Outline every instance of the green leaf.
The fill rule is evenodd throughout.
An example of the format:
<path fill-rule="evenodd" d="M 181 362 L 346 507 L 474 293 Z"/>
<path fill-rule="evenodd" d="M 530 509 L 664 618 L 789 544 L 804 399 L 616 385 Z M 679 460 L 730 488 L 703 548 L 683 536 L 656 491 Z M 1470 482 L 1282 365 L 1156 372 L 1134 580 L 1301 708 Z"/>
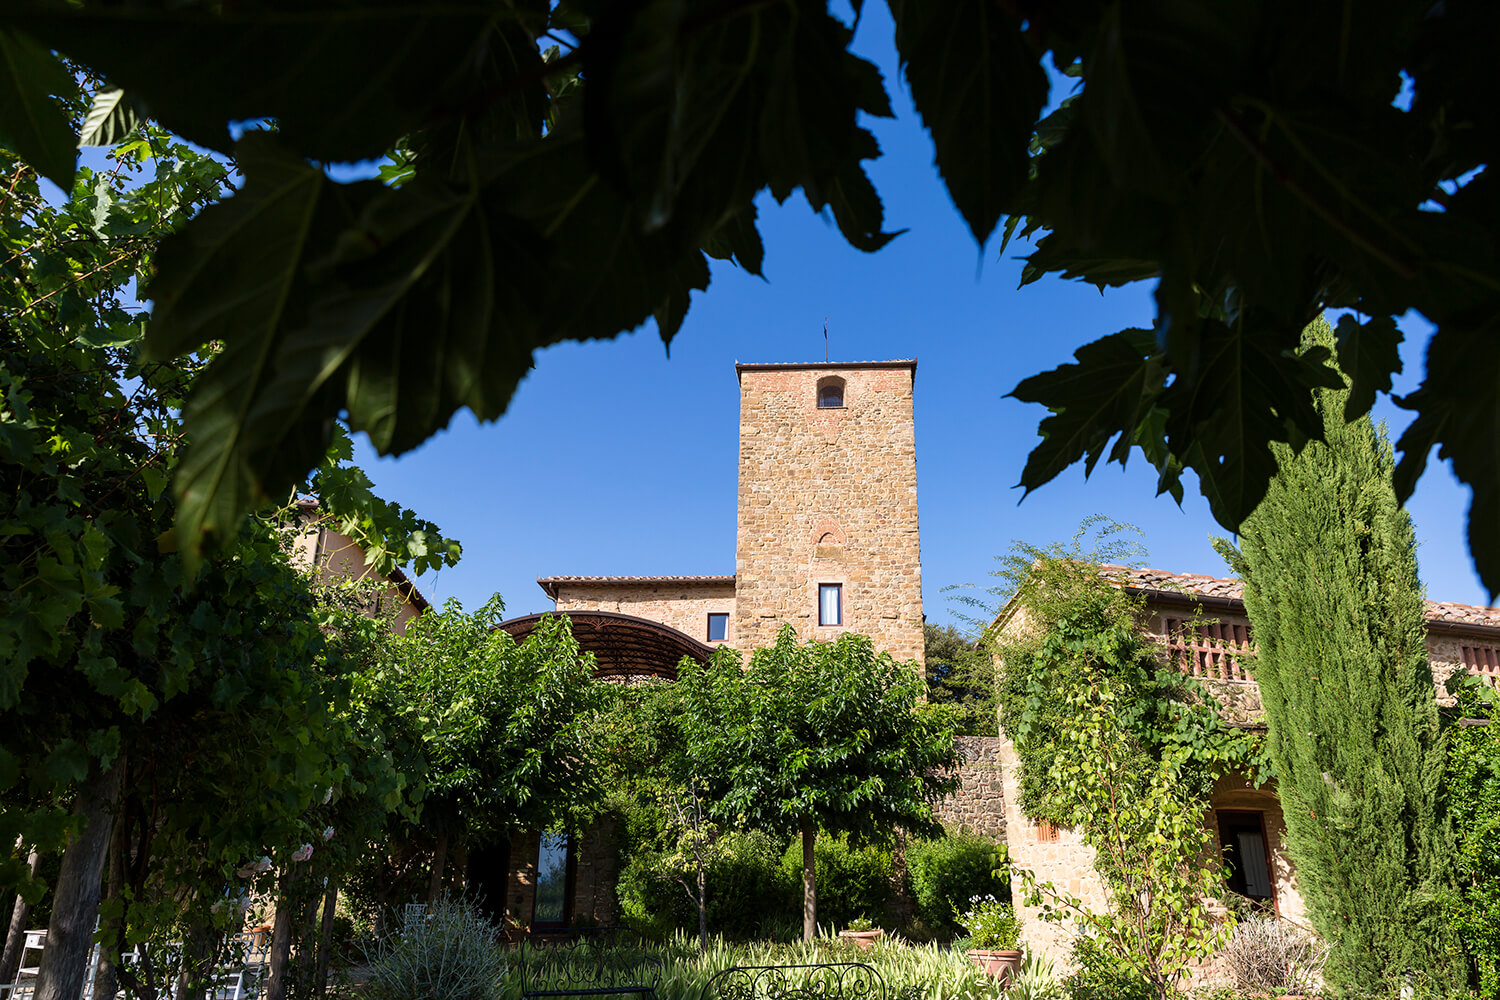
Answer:
<path fill-rule="evenodd" d="M 67 192 L 71 189 L 76 163 L 76 153 L 71 129 L 64 111 L 53 99 L 53 95 L 65 95 L 77 89 L 71 75 L 59 59 L 28 35 L 0 26 L 0 133 L 39 173 Z"/>
<path fill-rule="evenodd" d="M 1398 405 L 1418 414 L 1397 443 L 1402 454 L 1394 476 L 1398 498 L 1404 502 L 1410 497 L 1434 446 L 1440 446 L 1437 457 L 1451 461 L 1454 474 L 1474 491 L 1468 515 L 1468 542 L 1475 567 L 1492 600 L 1500 590 L 1500 483 L 1494 475 L 1496 456 L 1500 454 L 1500 357 L 1491 349 L 1496 331 L 1491 327 L 1469 330 L 1441 327 L 1428 344 L 1426 377 L 1420 389 L 1397 400 Z"/>
<path fill-rule="evenodd" d="M 135 131 L 140 121 L 140 117 L 134 103 L 122 88 L 107 85 L 96 92 L 79 134 L 78 145 L 82 147 L 114 145 Z"/>
<path fill-rule="evenodd" d="M 1020 20 L 1005 7 L 985 0 L 954 0 L 944 4 L 925 0 L 889 0 L 896 27 L 896 43 L 914 103 L 934 142 L 936 163 L 953 200 L 979 244 L 986 243 L 1002 215 L 1014 209 L 1014 201 L 1030 170 L 1028 151 L 1034 124 L 1049 96 L 1049 82 L 1036 53 L 1021 32 Z"/>
<path fill-rule="evenodd" d="M 1371 410 L 1377 392 L 1390 392 L 1393 374 L 1403 370 L 1398 349 L 1403 337 L 1392 316 L 1376 316 L 1361 325 L 1353 315 L 1340 316 L 1336 329 L 1338 364 L 1350 381 L 1350 392 L 1345 401 L 1344 416 L 1346 421 L 1355 419 Z"/>
<path fill-rule="evenodd" d="M 145 291 L 155 303 L 146 338 L 146 357 L 161 360 L 194 351 L 213 338 L 224 342 L 224 351 L 203 375 L 188 402 L 185 414 L 193 440 L 176 473 L 178 538 L 184 551 L 197 552 L 205 535 L 227 536 L 236 529 L 240 513 L 265 496 L 243 453 L 255 429 L 247 425 L 254 398 L 271 375 L 272 358 L 288 310 L 305 308 L 299 286 L 309 247 L 309 237 L 327 183 L 320 172 L 285 151 L 269 134 L 250 133 L 236 147 L 237 161 L 247 181 L 235 195 L 202 211 L 181 233 L 164 241 L 156 259 L 158 272 Z"/>
<path fill-rule="evenodd" d="M 1127 450 L 1118 456 L 1122 465 L 1137 428 L 1151 408 L 1151 402 L 1162 390 L 1163 371 L 1156 355 L 1155 338 L 1150 330 L 1128 329 L 1081 347 L 1075 354 L 1076 362 L 1021 381 L 1009 395 L 1022 401 L 1045 404 L 1053 413 L 1042 421 L 1038 432 L 1044 440 L 1030 453 L 1019 483 L 1028 494 L 1080 459 L 1085 459 L 1085 473 L 1090 474 L 1112 438 L 1121 433 Z"/>
<path fill-rule="evenodd" d="M 319 160 L 346 161 L 375 157 L 453 97 L 449 90 L 488 45 L 490 25 L 522 15 L 486 0 L 351 3 L 315 0 L 292 4 L 264 2 L 227 5 L 88 5 L 65 10 L 49 3 L 20 0 L 0 12 L 0 24 L 14 25 L 98 72 L 146 103 L 152 117 L 174 132 L 204 146 L 227 153 L 231 146 L 228 123 L 273 118 L 290 145 Z"/>

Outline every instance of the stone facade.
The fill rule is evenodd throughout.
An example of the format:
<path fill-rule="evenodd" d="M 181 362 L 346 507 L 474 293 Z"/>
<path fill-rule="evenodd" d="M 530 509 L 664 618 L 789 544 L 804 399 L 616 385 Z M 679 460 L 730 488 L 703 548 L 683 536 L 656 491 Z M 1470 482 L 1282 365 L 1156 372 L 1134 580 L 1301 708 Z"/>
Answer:
<path fill-rule="evenodd" d="M 388 575 L 377 574 L 357 542 L 331 527 L 319 513 L 316 501 L 304 500 L 297 503 L 301 522 L 292 541 L 291 559 L 294 566 L 314 569 L 319 582 L 363 581 L 377 579 L 387 584 L 376 591 L 370 611 L 373 616 L 389 616 L 394 631 L 404 633 L 407 622 L 430 607 L 425 599 L 399 568 Z"/>
<path fill-rule="evenodd" d="M 1006 838 L 1007 820 L 1001 760 L 1002 739 L 998 737 L 964 736 L 957 739 L 961 762 L 957 770 L 959 787 L 955 794 L 936 803 L 933 816 L 948 829 L 954 831 L 963 829 L 999 840 Z"/>
<path fill-rule="evenodd" d="M 782 624 L 791 623 L 801 639 L 831 640 L 847 630 L 870 635 L 877 648 L 903 661 L 923 659 L 923 624 L 913 411 L 914 361 L 848 363 L 737 365 L 741 393 L 736 571 L 732 577 L 542 577 L 537 581 L 561 612 L 608 612 L 661 623 L 703 644 L 725 644 L 746 654 L 773 643 Z M 573 838 L 572 919 L 608 925 L 616 922 L 617 853 L 613 831 L 599 826 Z M 977 747 L 962 768 L 963 792 L 943 807 L 958 825 L 1000 837 L 1005 833 L 993 747 Z M 538 834 L 514 838 L 505 895 L 507 918 L 529 924 L 534 910 Z M 840 584 L 842 620 L 836 625 L 819 624 L 819 585 Z M 709 640 L 709 615 L 728 615 L 723 640 Z"/>
<path fill-rule="evenodd" d="M 921 577 L 913 409 L 914 361 L 865 365 L 740 365 L 741 405 L 735 607 L 736 645 L 743 650 L 770 645 L 783 623 L 792 623 L 801 639 L 832 639 L 845 630 L 865 633 L 898 660 L 923 660 Z M 840 625 L 819 625 L 819 584 L 841 584 L 843 613 Z M 819 387 L 830 379 L 842 379 L 842 406 L 819 407 Z"/>
<path fill-rule="evenodd" d="M 1253 642 L 1238 580 L 1105 566 L 1104 571 L 1147 601 L 1148 630 L 1162 642 L 1164 658 L 1200 681 L 1219 702 L 1222 717 L 1234 726 L 1259 727 L 1266 723 L 1258 688 L 1246 665 L 1253 663 Z M 1010 739 L 1001 737 L 997 751 L 1002 777 L 1007 842 L 1013 863 L 1081 899 L 1087 908 L 1106 906 L 1106 888 L 1093 866 L 1094 854 L 1077 832 L 1035 824 L 1019 810 L 1018 762 Z M 1298 891 L 1295 868 L 1286 849 L 1284 816 L 1273 785 L 1255 789 L 1241 776 L 1231 775 L 1216 783 L 1204 820 L 1212 851 L 1223 853 L 1220 827 L 1227 813 L 1258 814 L 1263 830 L 1275 912 L 1282 917 L 1305 924 L 1305 907 Z M 1428 602 L 1426 644 L 1440 700 L 1444 698 L 1443 681 L 1462 669 L 1493 680 L 1500 677 L 1500 609 Z M 1017 909 L 1028 946 L 1047 955 L 1062 969 L 1068 968 L 1076 926 L 1042 921 L 1036 908 L 1025 906 L 1017 895 Z M 1014 635 L 1030 627 L 1019 608 L 1003 613 L 995 627 Z M 1193 973 L 1200 982 L 1211 982 L 1219 974 L 1211 963 Z"/>
<path fill-rule="evenodd" d="M 608 578 L 596 581 L 574 579 L 551 581 L 557 611 L 606 611 L 626 614 L 664 623 L 702 642 L 708 642 L 708 615 L 714 613 L 727 614 L 727 643 L 735 646 L 738 633 L 735 620 L 735 585 L 733 577 L 695 579 L 660 578 L 631 582 Z"/>

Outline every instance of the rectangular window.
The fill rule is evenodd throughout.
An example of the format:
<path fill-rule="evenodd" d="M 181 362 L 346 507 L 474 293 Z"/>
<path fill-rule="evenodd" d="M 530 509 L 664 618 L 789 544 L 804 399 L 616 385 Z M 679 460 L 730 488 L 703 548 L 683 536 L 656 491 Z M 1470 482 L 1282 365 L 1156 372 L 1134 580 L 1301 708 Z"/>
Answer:
<path fill-rule="evenodd" d="M 727 640 L 727 633 L 728 613 L 708 613 L 707 618 L 707 638 L 710 642 Z"/>
<path fill-rule="evenodd" d="M 1229 889 L 1241 895 L 1260 902 L 1274 903 L 1274 893 L 1263 813 L 1258 811 L 1240 811 L 1218 810 L 1217 815 L 1220 839 L 1225 863 L 1225 879 Z"/>
<path fill-rule="evenodd" d="M 836 626 L 842 624 L 842 615 L 841 584 L 819 584 L 819 626 Z"/>

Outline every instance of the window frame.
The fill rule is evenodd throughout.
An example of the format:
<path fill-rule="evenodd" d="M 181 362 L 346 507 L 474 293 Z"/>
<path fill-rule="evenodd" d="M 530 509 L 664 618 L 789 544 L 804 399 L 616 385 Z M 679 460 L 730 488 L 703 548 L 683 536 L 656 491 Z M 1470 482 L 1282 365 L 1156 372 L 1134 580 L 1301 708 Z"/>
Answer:
<path fill-rule="evenodd" d="M 707 612 L 706 637 L 706 642 L 723 642 L 727 641 L 729 613 L 725 612 Z M 721 620 L 723 626 L 722 633 L 719 637 L 714 637 L 714 629 L 715 619 Z"/>
<path fill-rule="evenodd" d="M 538 837 L 537 854 L 533 869 L 533 881 L 531 927 L 538 930 L 553 931 L 568 929 L 572 925 L 574 897 L 576 890 L 577 860 L 577 838 L 573 833 L 563 830 L 541 831 Z M 541 891 L 541 852 L 543 839 L 549 835 L 562 837 L 564 842 L 563 848 L 565 853 L 562 908 L 562 917 L 560 921 L 541 920 L 537 918 L 536 911 Z"/>
<path fill-rule="evenodd" d="M 1250 829 L 1257 824 L 1263 847 L 1263 861 L 1270 893 L 1268 897 L 1255 897 L 1230 886 L 1231 874 L 1226 871 L 1223 881 L 1226 891 L 1231 892 L 1259 906 L 1269 905 L 1273 913 L 1279 914 L 1279 896 L 1272 850 L 1265 810 L 1250 808 L 1215 808 L 1215 821 L 1221 856 L 1228 868 L 1228 859 L 1225 855 L 1231 846 L 1226 839 L 1226 826 L 1231 834 L 1235 830 Z M 1239 846 L 1237 840 L 1232 846 L 1241 869 L 1239 873 L 1240 881 L 1249 887 L 1243 871 L 1244 861 L 1239 855 Z"/>
<path fill-rule="evenodd" d="M 843 582 L 820 582 L 818 586 L 817 601 L 818 627 L 843 627 Z M 836 595 L 835 609 L 836 620 L 827 622 L 824 618 L 824 594 L 830 588 Z"/>
<path fill-rule="evenodd" d="M 845 408 L 845 404 L 847 384 L 844 378 L 837 376 L 826 376 L 817 380 L 815 392 L 815 404 L 817 409 L 838 409 Z M 825 391 L 836 390 L 838 394 L 838 403 L 825 403 L 824 398 Z"/>

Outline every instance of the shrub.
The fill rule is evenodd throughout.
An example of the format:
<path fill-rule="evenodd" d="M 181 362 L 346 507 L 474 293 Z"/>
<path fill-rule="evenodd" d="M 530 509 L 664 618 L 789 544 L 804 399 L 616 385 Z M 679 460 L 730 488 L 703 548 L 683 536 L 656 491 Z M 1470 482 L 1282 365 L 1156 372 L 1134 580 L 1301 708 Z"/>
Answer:
<path fill-rule="evenodd" d="M 1233 938 L 1218 952 L 1218 959 L 1240 989 L 1257 993 L 1288 992 L 1295 993 L 1313 992 L 1320 980 L 1320 973 L 1327 955 L 1326 948 L 1312 936 L 1286 921 L 1263 915 L 1254 915 L 1236 924 Z"/>
<path fill-rule="evenodd" d="M 441 900 L 428 908 L 426 920 L 408 925 L 399 936 L 377 942 L 369 958 L 370 978 L 363 995 L 371 1000 L 428 1000 L 437 996 L 449 1000 L 497 1000 L 506 970 L 506 964 L 496 944 L 497 928 L 483 917 L 469 900 Z"/>
<path fill-rule="evenodd" d="M 1073 952 L 1073 960 L 1077 970 L 1065 980 L 1065 989 L 1070 1000 L 1161 1000 L 1162 991 L 1148 981 L 1140 974 L 1119 965 L 1091 939 L 1083 937 L 1077 940 Z"/>
<path fill-rule="evenodd" d="M 1014 950 L 1018 946 L 1021 930 L 1021 924 L 1010 904 L 1002 902 L 991 896 L 975 896 L 970 901 L 970 908 L 959 918 L 968 932 L 972 948 L 990 950 Z"/>
<path fill-rule="evenodd" d="M 893 863 L 891 851 L 871 845 L 853 847 L 845 835 L 822 835 L 817 839 L 814 852 L 817 886 L 817 911 L 819 923 L 839 928 L 860 914 L 882 914 L 891 894 Z M 794 905 L 801 902 L 802 847 L 800 839 L 793 839 L 782 858 L 782 873 L 795 892 Z"/>
<path fill-rule="evenodd" d="M 781 864 L 782 851 L 776 840 L 761 831 L 727 832 L 721 840 L 722 852 L 715 860 L 708 873 L 708 924 L 711 932 L 735 938 L 745 939 L 762 936 L 788 921 L 796 921 L 800 933 L 799 882 L 789 877 Z"/>
<path fill-rule="evenodd" d="M 1005 846 L 989 838 L 964 831 L 934 840 L 914 840 L 908 844 L 905 854 L 912 893 L 921 921 L 941 936 L 948 937 L 959 931 L 958 915 L 973 895 L 992 896 L 1002 901 L 1010 901 L 1010 888 L 1005 874 L 1007 861 Z"/>

